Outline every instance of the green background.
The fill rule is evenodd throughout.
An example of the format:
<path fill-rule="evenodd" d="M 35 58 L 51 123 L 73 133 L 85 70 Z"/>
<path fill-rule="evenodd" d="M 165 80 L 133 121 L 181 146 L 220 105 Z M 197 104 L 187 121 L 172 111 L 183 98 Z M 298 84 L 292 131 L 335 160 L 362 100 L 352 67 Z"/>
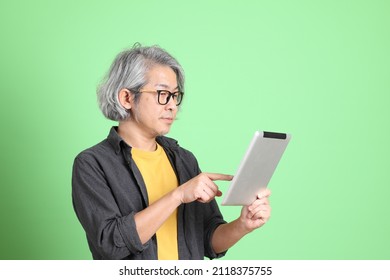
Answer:
<path fill-rule="evenodd" d="M 1 124 L 0 259 L 91 259 L 84 233 L 73 211 L 71 200 L 71 170 L 74 157 L 82 150 L 95 144 L 105 138 L 113 122 L 104 119 L 97 106 L 95 89 L 117 53 L 137 42 L 147 45 L 158 44 L 174 55 L 186 70 L 186 96 L 178 119 L 169 135 L 196 155 L 203 171 L 234 173 L 255 130 L 263 130 L 292 133 L 292 140 L 269 186 L 272 190 L 272 218 L 263 228 L 247 236 L 229 251 L 225 259 L 390 259 L 390 182 L 389 178 L 390 140 L 389 124 L 390 62 L 390 2 L 385 0 L 289 1 L 156 1 L 36 1 L 1 1 L 0 6 L 0 59 Z M 238 217 L 240 207 L 220 207 L 228 221 Z M 226 191 L 228 184 L 220 183 L 221 190 Z"/>

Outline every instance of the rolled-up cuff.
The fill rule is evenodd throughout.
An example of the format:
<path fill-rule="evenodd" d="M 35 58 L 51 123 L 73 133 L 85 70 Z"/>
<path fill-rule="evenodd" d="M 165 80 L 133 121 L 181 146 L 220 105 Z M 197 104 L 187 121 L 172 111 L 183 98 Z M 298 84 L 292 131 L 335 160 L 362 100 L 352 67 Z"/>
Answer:
<path fill-rule="evenodd" d="M 151 240 L 150 240 L 144 244 L 143 245 L 141 241 L 138 233 L 136 229 L 136 226 L 134 216 L 134 212 L 133 212 L 128 215 L 124 217 L 118 219 L 118 228 L 121 235 L 122 240 L 124 241 L 125 245 L 129 250 L 132 254 L 139 254 L 141 253 L 148 247 Z"/>

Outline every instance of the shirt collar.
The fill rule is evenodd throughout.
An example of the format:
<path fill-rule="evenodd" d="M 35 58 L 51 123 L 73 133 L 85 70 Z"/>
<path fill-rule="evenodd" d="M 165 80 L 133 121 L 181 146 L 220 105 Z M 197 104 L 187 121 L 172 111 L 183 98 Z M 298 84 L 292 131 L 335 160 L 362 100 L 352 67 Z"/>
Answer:
<path fill-rule="evenodd" d="M 117 126 L 113 126 L 110 130 L 108 137 L 107 135 L 108 142 L 112 145 L 114 149 L 116 154 L 119 154 L 121 150 L 121 145 L 125 145 L 128 146 L 125 142 L 119 135 L 117 131 L 118 127 Z"/>
<path fill-rule="evenodd" d="M 112 145 L 114 149 L 116 154 L 119 154 L 121 151 L 121 145 L 123 145 L 131 149 L 131 148 L 120 136 L 117 131 L 118 127 L 117 126 L 113 126 L 110 130 L 108 137 L 107 135 L 108 142 Z M 158 143 L 163 147 L 167 147 L 172 148 L 174 149 L 178 147 L 178 142 L 174 139 L 168 137 L 162 136 L 158 136 L 156 139 L 157 143 Z"/>

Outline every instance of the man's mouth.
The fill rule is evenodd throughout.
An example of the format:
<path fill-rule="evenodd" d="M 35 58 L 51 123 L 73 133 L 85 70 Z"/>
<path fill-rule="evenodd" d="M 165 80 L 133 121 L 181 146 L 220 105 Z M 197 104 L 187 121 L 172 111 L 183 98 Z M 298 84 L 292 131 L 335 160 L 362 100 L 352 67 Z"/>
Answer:
<path fill-rule="evenodd" d="M 164 121 L 172 123 L 174 120 L 175 119 L 171 116 L 165 116 L 163 117 L 159 118 L 163 120 L 164 120 Z"/>

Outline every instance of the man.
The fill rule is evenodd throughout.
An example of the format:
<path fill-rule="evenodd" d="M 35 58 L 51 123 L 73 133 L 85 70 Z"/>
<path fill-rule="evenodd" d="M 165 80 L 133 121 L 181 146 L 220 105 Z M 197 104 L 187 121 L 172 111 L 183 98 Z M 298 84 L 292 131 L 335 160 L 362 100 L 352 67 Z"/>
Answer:
<path fill-rule="evenodd" d="M 192 153 L 180 147 L 176 141 L 163 135 L 168 133 L 174 121 L 184 95 L 184 73 L 179 63 L 164 50 L 156 46 L 144 47 L 137 45 L 131 49 L 124 51 L 116 57 L 107 76 L 98 89 L 99 106 L 106 117 L 119 122 L 118 126 L 112 128 L 106 140 L 82 152 L 76 157 L 73 168 L 72 189 L 73 205 L 78 218 L 86 232 L 88 243 L 94 259 L 197 259 L 222 257 L 229 248 L 245 235 L 266 223 L 270 216 L 269 191 L 264 191 L 252 205 L 243 207 L 239 218 L 229 223 L 225 223 L 214 198 L 222 195 L 214 181 L 219 180 L 231 180 L 232 176 L 223 174 L 201 173 L 196 160 Z"/>

